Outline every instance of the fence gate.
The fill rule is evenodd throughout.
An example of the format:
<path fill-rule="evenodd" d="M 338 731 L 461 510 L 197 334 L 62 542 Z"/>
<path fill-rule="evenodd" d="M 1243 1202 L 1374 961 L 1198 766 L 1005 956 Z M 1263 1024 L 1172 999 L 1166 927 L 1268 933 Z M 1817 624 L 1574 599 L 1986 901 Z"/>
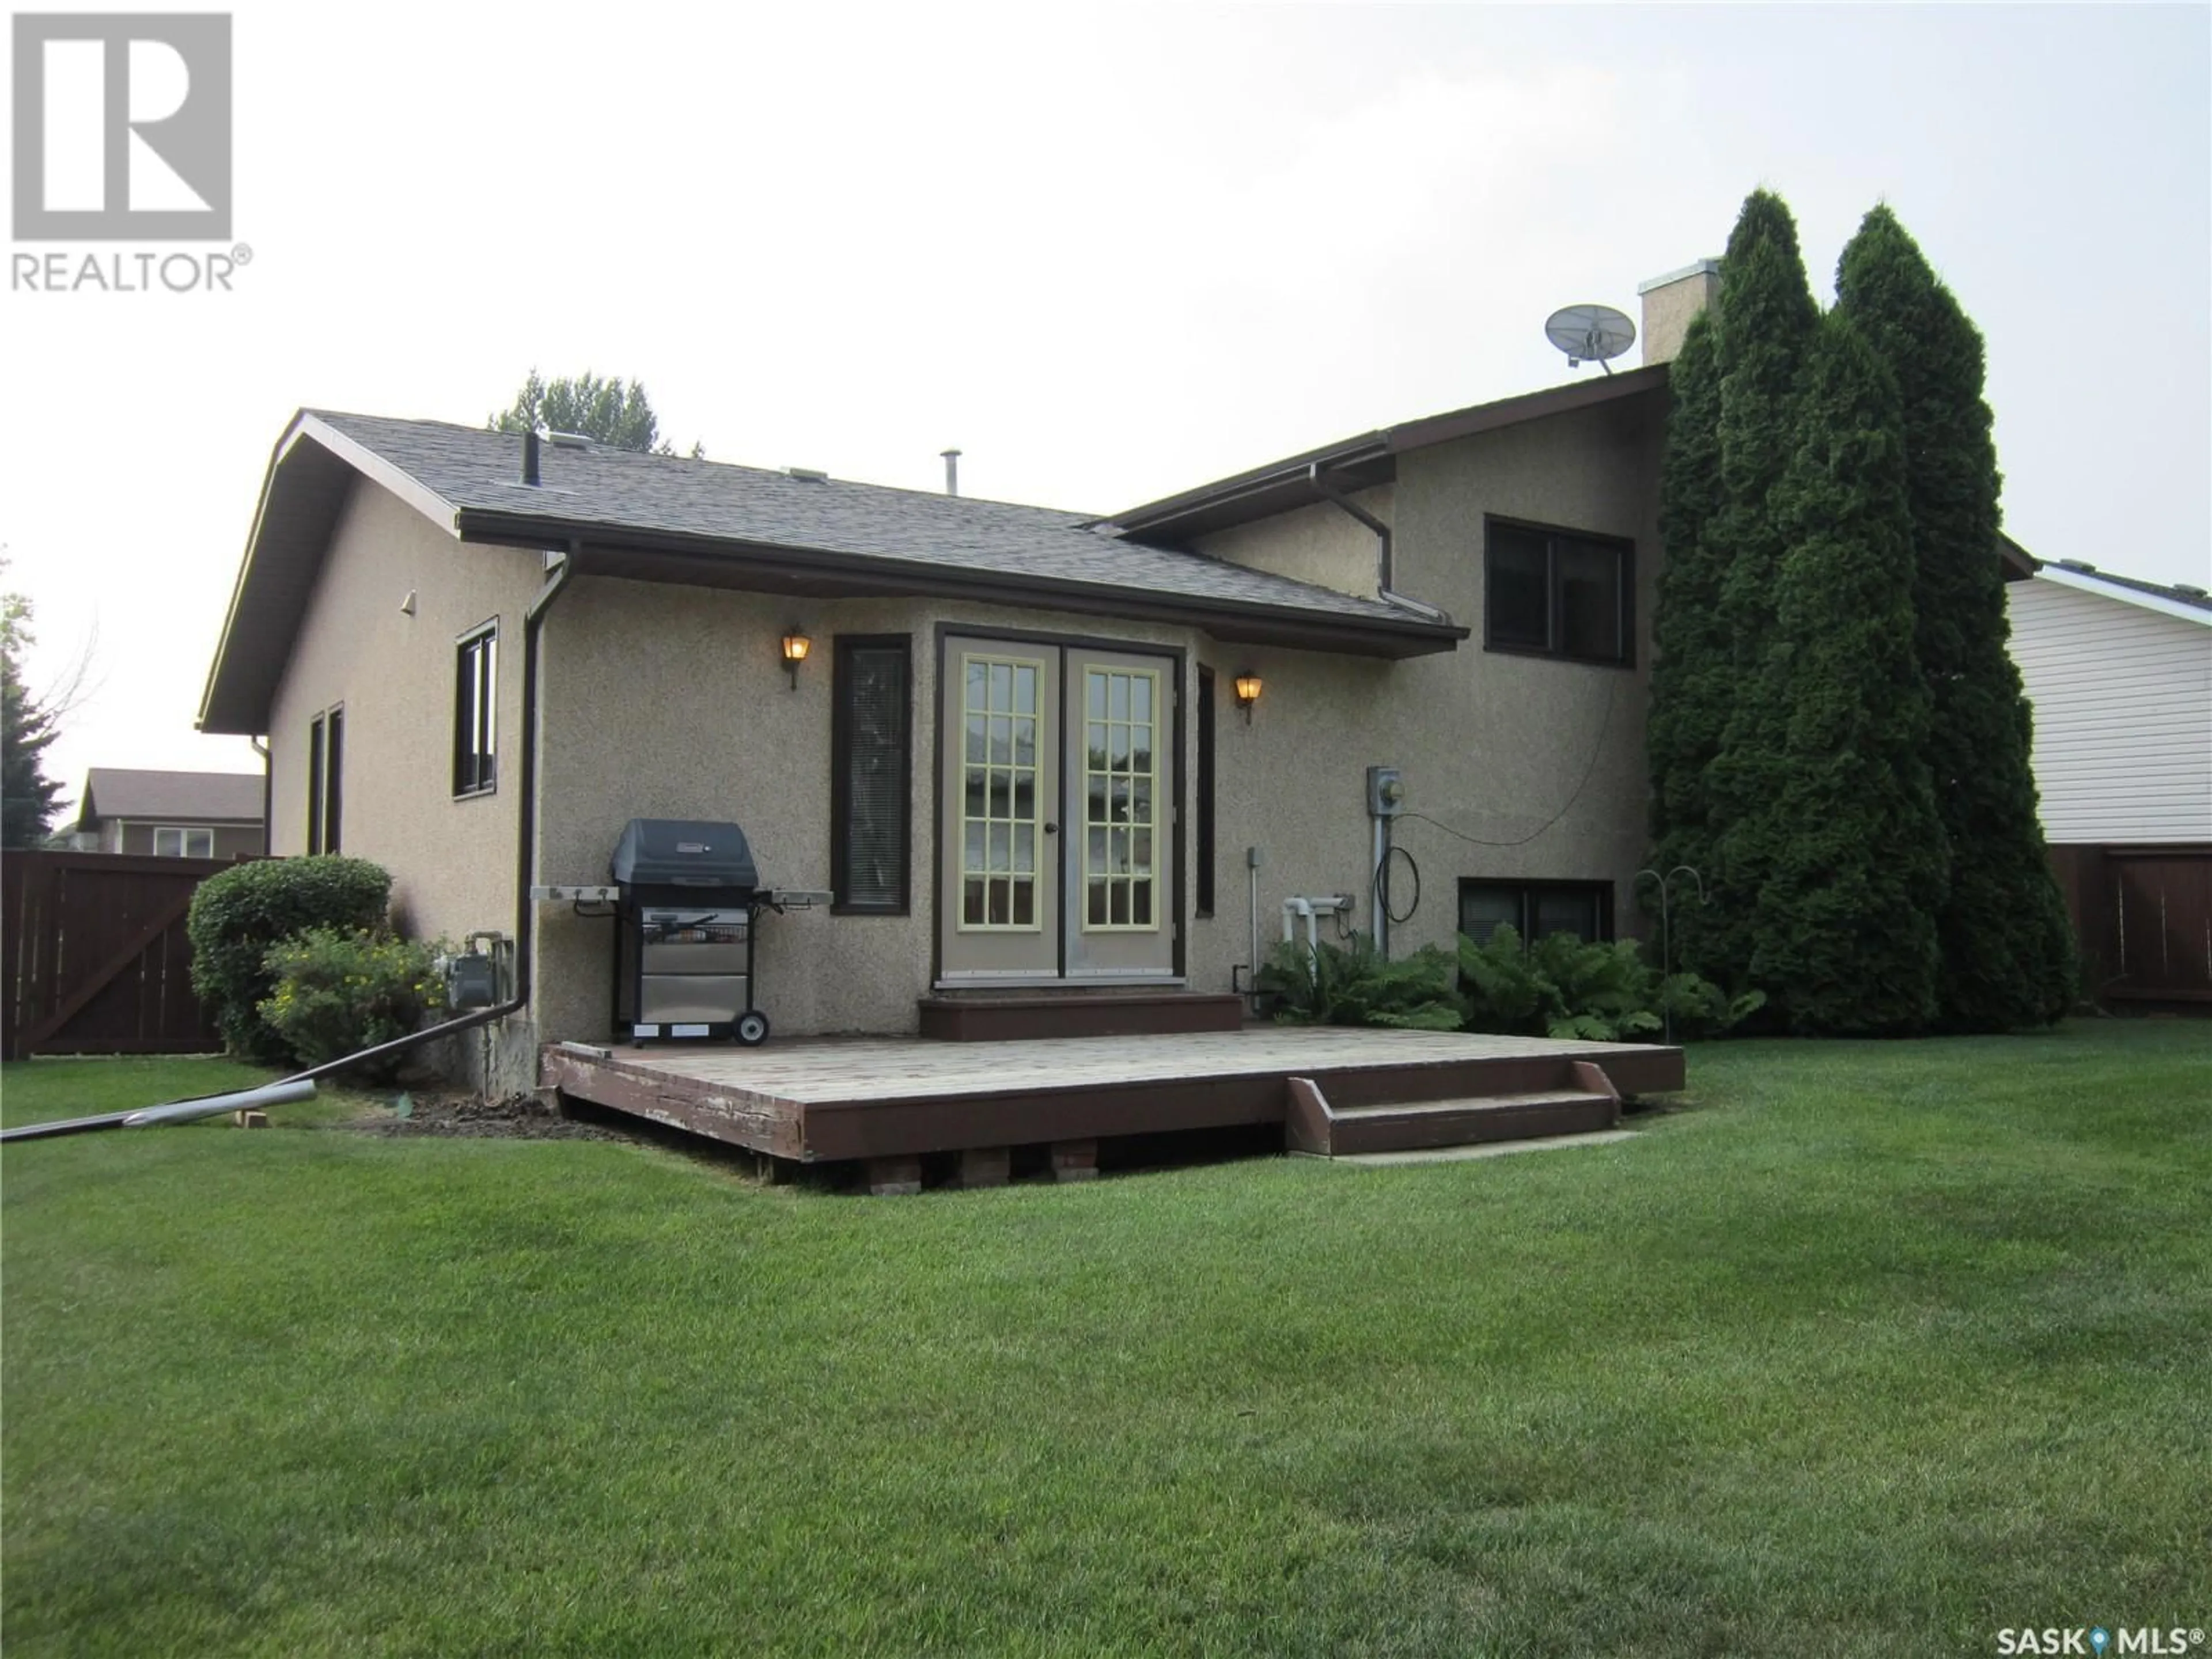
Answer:
<path fill-rule="evenodd" d="M 167 1054 L 219 1052 L 222 1042 L 208 1012 L 191 988 L 185 917 L 198 883 L 233 861 L 75 852 L 10 852 L 0 857 L 0 1058 L 15 1060 L 36 1054 Z"/>

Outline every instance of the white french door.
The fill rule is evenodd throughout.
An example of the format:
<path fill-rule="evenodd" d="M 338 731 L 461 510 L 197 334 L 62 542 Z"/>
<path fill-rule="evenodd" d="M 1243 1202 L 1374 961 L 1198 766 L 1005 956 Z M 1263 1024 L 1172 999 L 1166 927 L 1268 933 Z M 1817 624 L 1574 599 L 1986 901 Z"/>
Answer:
<path fill-rule="evenodd" d="M 944 642 L 940 719 L 939 932 L 942 977 L 947 981 L 1127 981 L 1171 977 L 1175 971 L 1175 658 L 1075 646 L 951 635 Z"/>

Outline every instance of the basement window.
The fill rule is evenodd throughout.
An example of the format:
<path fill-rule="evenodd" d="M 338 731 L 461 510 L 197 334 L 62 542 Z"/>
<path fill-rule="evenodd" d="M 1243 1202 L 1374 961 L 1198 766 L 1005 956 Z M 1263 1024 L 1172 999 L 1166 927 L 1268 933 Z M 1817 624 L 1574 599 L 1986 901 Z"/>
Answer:
<path fill-rule="evenodd" d="M 1609 941 L 1613 938 L 1613 884 L 1587 881 L 1530 882 L 1462 878 L 1459 884 L 1459 931 L 1479 944 L 1486 943 L 1500 926 L 1511 926 L 1526 945 L 1559 932 L 1568 933 L 1587 943 Z"/>
<path fill-rule="evenodd" d="M 1547 655 L 1578 661 L 1626 666 L 1633 663 L 1633 544 L 1492 518 L 1486 526 L 1485 648 L 1495 652 Z"/>
<path fill-rule="evenodd" d="M 490 793 L 496 787 L 495 731 L 497 629 L 495 622 L 470 632 L 457 642 L 454 713 L 453 793 L 457 798 Z"/>
<path fill-rule="evenodd" d="M 906 915 L 909 908 L 912 783 L 909 638 L 902 636 L 840 636 L 834 641 L 831 819 L 833 909 L 839 915 Z"/>

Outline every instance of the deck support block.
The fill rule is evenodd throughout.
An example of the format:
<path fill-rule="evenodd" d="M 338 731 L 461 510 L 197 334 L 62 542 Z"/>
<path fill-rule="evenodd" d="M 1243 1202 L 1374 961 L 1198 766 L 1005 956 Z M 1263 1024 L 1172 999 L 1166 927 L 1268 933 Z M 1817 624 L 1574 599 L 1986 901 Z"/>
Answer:
<path fill-rule="evenodd" d="M 866 1175 L 869 1191 L 872 1196 L 912 1195 L 920 1194 L 922 1189 L 921 1159 L 915 1154 L 876 1158 L 867 1160 Z"/>
<path fill-rule="evenodd" d="M 232 1114 L 235 1127 L 247 1128 L 266 1128 L 270 1121 L 264 1110 L 240 1107 Z"/>
<path fill-rule="evenodd" d="M 967 1148 L 959 1153 L 956 1182 L 961 1188 L 969 1189 L 1003 1186 L 1008 1183 L 1011 1173 L 1011 1147 Z"/>
<path fill-rule="evenodd" d="M 1094 1139 L 1060 1140 L 1051 1144 L 1051 1167 L 1055 1181 L 1063 1182 L 1089 1181 L 1097 1178 L 1098 1142 Z"/>

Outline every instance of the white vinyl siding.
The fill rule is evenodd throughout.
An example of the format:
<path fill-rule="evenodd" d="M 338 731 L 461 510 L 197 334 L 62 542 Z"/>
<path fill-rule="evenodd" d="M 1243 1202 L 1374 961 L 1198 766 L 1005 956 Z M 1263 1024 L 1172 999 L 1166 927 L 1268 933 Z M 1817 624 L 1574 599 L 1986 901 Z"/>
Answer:
<path fill-rule="evenodd" d="M 2035 714 L 2033 762 L 2046 837 L 2057 843 L 2212 842 L 2212 626 L 2165 615 L 2122 599 L 2038 578 L 2008 586 L 2014 659 L 2020 667 Z"/>

